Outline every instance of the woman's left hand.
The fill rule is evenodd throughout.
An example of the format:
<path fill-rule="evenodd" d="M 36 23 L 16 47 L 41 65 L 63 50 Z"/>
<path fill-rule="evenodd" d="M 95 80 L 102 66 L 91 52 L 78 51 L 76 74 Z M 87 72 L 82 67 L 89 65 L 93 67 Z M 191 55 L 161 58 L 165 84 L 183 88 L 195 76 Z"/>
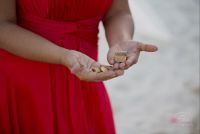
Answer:
<path fill-rule="evenodd" d="M 114 65 L 114 69 L 127 69 L 133 65 L 136 64 L 139 58 L 139 55 L 141 51 L 150 52 L 154 52 L 158 50 L 157 46 L 146 44 L 139 42 L 131 40 L 128 41 L 124 41 L 117 44 L 113 45 L 110 47 L 107 55 L 107 59 L 109 63 L 109 64 Z M 127 51 L 127 60 L 125 62 L 119 63 L 115 63 L 114 58 L 115 53 L 120 51 Z"/>

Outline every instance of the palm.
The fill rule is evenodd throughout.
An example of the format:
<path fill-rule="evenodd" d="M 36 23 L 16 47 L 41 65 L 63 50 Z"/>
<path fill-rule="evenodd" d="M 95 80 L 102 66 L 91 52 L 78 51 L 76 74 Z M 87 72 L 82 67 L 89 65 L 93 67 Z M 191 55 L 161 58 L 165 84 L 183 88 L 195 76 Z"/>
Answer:
<path fill-rule="evenodd" d="M 111 79 L 118 76 L 123 74 L 122 70 L 120 73 L 119 71 L 117 72 L 111 70 L 106 72 L 98 73 L 92 72 L 91 69 L 93 67 L 99 67 L 100 65 L 100 64 L 91 58 L 86 55 L 82 53 L 77 51 L 71 50 L 70 54 L 66 55 L 67 57 L 64 59 L 68 59 L 65 65 L 69 68 L 72 73 L 76 75 L 79 79 L 87 81 L 102 81 L 106 80 Z"/>
<path fill-rule="evenodd" d="M 139 56 L 140 52 L 142 51 L 151 52 L 155 52 L 157 49 L 157 47 L 152 45 L 146 45 L 142 43 L 137 42 L 130 40 L 132 41 L 125 41 L 115 45 L 111 46 L 108 53 L 107 58 L 109 63 L 113 65 L 114 65 L 115 70 L 116 69 L 120 68 L 122 69 L 126 69 L 133 65 L 133 64 L 137 63 Z M 128 59 L 127 58 L 126 62 L 122 63 L 115 63 L 113 58 L 116 52 L 120 52 L 118 51 L 127 51 L 127 55 Z"/>

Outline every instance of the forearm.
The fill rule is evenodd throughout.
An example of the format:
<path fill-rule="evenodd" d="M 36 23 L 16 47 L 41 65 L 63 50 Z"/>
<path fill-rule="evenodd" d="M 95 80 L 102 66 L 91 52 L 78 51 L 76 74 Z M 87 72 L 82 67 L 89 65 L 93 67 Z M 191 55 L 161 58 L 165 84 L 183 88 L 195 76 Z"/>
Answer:
<path fill-rule="evenodd" d="M 103 23 L 104 23 L 105 30 L 106 36 L 109 46 L 109 47 L 113 45 L 117 44 L 122 41 L 131 40 L 133 38 L 134 30 L 134 25 L 131 13 L 129 11 L 125 12 L 121 11 L 122 12 L 118 12 L 111 16 L 104 19 Z"/>
<path fill-rule="evenodd" d="M 13 23 L 9 22 L 0 22 L 0 48 L 1 48 L 11 53 L 24 58 L 26 59 L 43 62 L 51 63 L 56 64 L 60 64 L 60 60 L 61 54 L 67 50 L 63 48 L 56 45 L 42 37 L 27 30 L 22 28 L 19 26 Z"/>

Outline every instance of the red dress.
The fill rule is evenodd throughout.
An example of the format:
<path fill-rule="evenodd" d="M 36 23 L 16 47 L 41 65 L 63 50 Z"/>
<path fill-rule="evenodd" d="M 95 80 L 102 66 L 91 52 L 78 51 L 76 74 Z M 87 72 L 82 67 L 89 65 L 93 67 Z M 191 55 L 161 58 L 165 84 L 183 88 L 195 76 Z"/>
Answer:
<path fill-rule="evenodd" d="M 104 86 L 102 82 L 87 82 L 81 81 L 75 76 L 65 67 L 61 65 L 50 64 L 32 61 L 21 58 L 0 49 L 0 134 L 115 134 L 115 131 L 111 108 L 108 96 Z M 16 0 L 17 6 L 17 11 L 18 25 L 35 33 L 53 42 L 58 45 L 68 49 L 73 49 L 84 53 L 97 60 L 98 25 L 105 13 L 111 5 L 112 1 L 110 0 Z M 12 40 L 12 35 L 7 35 L 11 38 Z"/>

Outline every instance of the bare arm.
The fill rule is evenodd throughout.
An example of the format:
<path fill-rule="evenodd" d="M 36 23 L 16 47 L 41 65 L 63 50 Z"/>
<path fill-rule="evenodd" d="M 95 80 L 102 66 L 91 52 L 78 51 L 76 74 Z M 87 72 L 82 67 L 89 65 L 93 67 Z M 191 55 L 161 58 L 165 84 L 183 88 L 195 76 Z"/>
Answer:
<path fill-rule="evenodd" d="M 17 25 L 16 24 L 16 15 L 15 0 L 0 0 L 0 48 L 1 48 L 10 52 L 11 53 L 24 58 L 36 61 L 38 61 L 50 63 L 60 64 L 60 60 L 61 54 L 65 52 L 67 50 L 56 45 L 42 37 L 29 31 L 24 29 Z"/>
<path fill-rule="evenodd" d="M 6 50 L 11 53 L 24 58 L 36 61 L 38 61 L 56 64 L 61 64 L 69 68 L 73 74 L 74 73 L 79 79 L 86 81 L 101 81 L 108 80 L 123 74 L 123 70 L 119 70 L 113 71 L 113 70 L 97 74 L 98 73 L 92 72 L 91 73 L 90 68 L 94 66 L 99 66 L 101 65 L 86 55 L 80 52 L 73 50 L 69 50 L 58 46 L 36 34 L 33 33 L 16 25 L 16 7 L 15 0 L 0 0 L 0 49 L 2 49 Z"/>
<path fill-rule="evenodd" d="M 103 20 L 106 33 L 107 41 L 108 39 L 109 46 L 113 46 L 111 45 L 116 44 L 119 42 L 126 40 L 131 40 L 133 37 L 134 29 L 134 25 L 132 17 L 128 4 L 128 0 L 113 0 L 113 3 L 110 10 L 108 12 L 104 18 L 104 20 Z"/>
<path fill-rule="evenodd" d="M 112 6 L 104 18 L 103 21 L 106 33 L 107 40 L 109 45 L 109 51 L 107 55 L 108 62 L 113 65 L 115 69 L 126 69 L 133 65 L 137 63 L 139 56 L 140 52 L 143 51 L 149 52 L 153 52 L 157 51 L 157 47 L 152 45 L 144 44 L 140 42 L 132 40 L 134 32 L 134 25 L 131 13 L 129 8 L 128 1 L 129 0 L 113 0 L 113 2 Z M 115 63 L 113 59 L 114 55 L 114 54 L 119 51 L 127 51 L 127 54 L 128 58 L 125 62 L 121 63 Z"/>

